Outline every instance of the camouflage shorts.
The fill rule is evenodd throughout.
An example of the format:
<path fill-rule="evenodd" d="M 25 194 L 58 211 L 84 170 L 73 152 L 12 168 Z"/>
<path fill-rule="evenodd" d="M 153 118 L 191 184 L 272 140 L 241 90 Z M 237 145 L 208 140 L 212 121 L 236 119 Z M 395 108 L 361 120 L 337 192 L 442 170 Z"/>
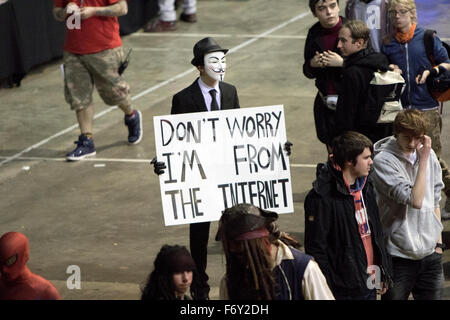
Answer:
<path fill-rule="evenodd" d="M 426 134 L 431 138 L 432 142 L 432 148 L 438 157 L 440 157 L 442 148 L 441 141 L 440 137 L 442 129 L 442 119 L 438 108 L 435 109 L 423 111 L 423 116 L 426 121 L 427 125 L 426 130 Z"/>
<path fill-rule="evenodd" d="M 123 58 L 123 51 L 121 46 L 117 48 L 111 49 L 92 54 L 80 55 L 74 54 L 64 51 L 63 59 L 64 63 L 65 100 L 70 104 L 72 110 L 80 110 L 89 106 L 92 102 L 92 97 L 94 85 L 104 102 L 108 105 L 130 104 L 131 102 L 128 83 L 118 74 L 118 69 Z"/>
<path fill-rule="evenodd" d="M 438 108 L 430 110 L 427 110 L 423 112 L 425 118 L 427 122 L 426 134 L 432 139 L 432 148 L 435 152 L 439 160 L 441 166 L 442 172 L 442 177 L 444 184 L 444 191 L 447 196 L 450 196 L 450 170 L 446 162 L 441 158 L 442 148 L 441 141 L 440 137 L 442 129 L 442 118 Z"/>

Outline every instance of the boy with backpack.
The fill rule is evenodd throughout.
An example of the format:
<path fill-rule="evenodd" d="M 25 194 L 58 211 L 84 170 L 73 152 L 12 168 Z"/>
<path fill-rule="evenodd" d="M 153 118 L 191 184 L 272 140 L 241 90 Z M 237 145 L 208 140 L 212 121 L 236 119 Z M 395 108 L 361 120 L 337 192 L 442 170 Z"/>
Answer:
<path fill-rule="evenodd" d="M 426 131 L 426 135 L 430 137 L 432 142 L 432 147 L 440 162 L 443 174 L 442 175 L 445 186 L 444 191 L 447 197 L 443 214 L 444 218 L 449 215 L 445 213 L 450 211 L 450 173 L 447 165 L 441 157 L 441 141 L 440 137 L 442 126 L 442 119 L 439 110 L 439 104 L 431 95 L 426 85 L 425 80 L 431 70 L 435 67 L 427 56 L 426 50 L 424 42 L 425 33 L 424 29 L 416 25 L 417 21 L 416 5 L 414 0 L 391 0 L 388 9 L 389 15 L 396 34 L 390 39 L 387 39 L 383 45 L 381 50 L 388 58 L 391 63 L 397 65 L 401 70 L 406 82 L 405 90 L 402 95 L 402 104 L 404 108 L 408 108 L 417 109 L 423 111 L 424 117 L 427 124 Z M 450 61 L 448 54 L 441 41 L 438 37 L 434 37 L 433 50 L 435 65 L 445 67 Z"/>
<path fill-rule="evenodd" d="M 391 123 L 376 123 L 381 110 L 381 105 L 377 106 L 370 106 L 368 95 L 370 87 L 370 83 L 374 76 L 374 72 L 379 71 L 385 71 L 389 70 L 389 62 L 385 54 L 377 53 L 367 47 L 369 39 L 370 30 L 364 22 L 359 20 L 349 20 L 343 24 L 340 30 L 338 40 L 338 48 L 344 58 L 344 64 L 342 84 L 336 109 L 335 124 L 335 137 L 347 131 L 356 131 L 365 135 L 374 143 L 379 140 L 387 136 L 391 135 Z"/>

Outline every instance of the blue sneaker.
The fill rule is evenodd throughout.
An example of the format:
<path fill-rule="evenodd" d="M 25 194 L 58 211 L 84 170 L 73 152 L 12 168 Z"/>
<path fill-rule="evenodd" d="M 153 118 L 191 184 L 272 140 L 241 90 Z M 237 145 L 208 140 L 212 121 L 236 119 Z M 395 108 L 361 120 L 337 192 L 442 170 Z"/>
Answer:
<path fill-rule="evenodd" d="M 135 110 L 134 115 L 130 117 L 126 116 L 125 116 L 124 120 L 125 124 L 128 128 L 129 133 L 128 138 L 128 142 L 131 144 L 136 144 L 140 142 L 143 136 L 142 121 L 142 115 L 140 111 L 139 110 Z"/>
<path fill-rule="evenodd" d="M 77 146 L 74 150 L 66 155 L 66 159 L 69 161 L 77 161 L 82 159 L 86 157 L 95 155 L 96 153 L 93 140 L 92 138 L 88 138 L 86 135 L 82 134 L 78 137 L 78 141 L 73 142 L 78 145 Z"/>

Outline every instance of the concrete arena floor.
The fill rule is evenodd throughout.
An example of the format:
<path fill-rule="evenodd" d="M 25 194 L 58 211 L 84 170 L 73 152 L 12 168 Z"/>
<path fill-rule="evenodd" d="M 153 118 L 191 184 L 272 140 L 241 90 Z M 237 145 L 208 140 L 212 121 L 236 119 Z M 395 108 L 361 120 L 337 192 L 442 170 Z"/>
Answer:
<path fill-rule="evenodd" d="M 284 104 L 285 108 L 287 135 L 294 145 L 291 161 L 295 213 L 282 215 L 278 221 L 282 229 L 303 240 L 304 221 L 303 200 L 315 177 L 315 164 L 326 160 L 325 148 L 316 138 L 313 119 L 312 106 L 316 91 L 313 81 L 305 78 L 301 71 L 304 43 L 308 28 L 316 21 L 310 13 L 306 0 L 247 0 L 198 0 L 198 22 L 194 24 L 180 23 L 177 32 L 150 34 L 138 32 L 123 38 L 125 49 L 133 48 L 132 61 L 124 76 L 131 85 L 134 106 L 143 112 L 144 139 L 137 147 L 126 144 L 127 132 L 121 111 L 104 105 L 96 92 L 94 100 L 97 115 L 94 132 L 97 156 L 90 161 L 69 163 L 64 160 L 65 153 L 73 149 L 73 142 L 79 134 L 74 115 L 64 100 L 60 60 L 37 68 L 26 77 L 19 88 L 0 90 L 0 99 L 4 112 L 0 120 L 0 235 L 10 231 L 24 232 L 30 240 L 30 269 L 52 281 L 65 299 L 139 299 L 140 287 L 151 270 L 154 257 L 164 243 L 188 245 L 188 226 L 164 227 L 158 178 L 154 175 L 148 161 L 154 156 L 153 116 L 169 114 L 172 95 L 192 83 L 197 74 L 190 64 L 193 44 L 203 37 L 214 36 L 223 47 L 232 49 L 228 55 L 226 81 L 237 86 L 241 107 Z M 219 244 L 213 240 L 218 225 L 215 221 L 211 227 L 208 261 L 212 299 L 217 299 L 219 279 L 224 271 L 224 258 Z M 443 114 L 443 158 L 449 163 L 450 112 L 447 106 Z M 81 269 L 81 289 L 68 289 L 66 283 L 70 275 L 65 271 L 74 264 Z M 450 277 L 449 253 L 444 256 L 445 277 Z M 449 222 L 445 222 L 444 238 L 448 241 Z M 445 292 L 446 299 L 450 299 L 450 285 L 447 281 Z M 448 31 L 449 22 L 437 27 Z M 344 14 L 344 2 L 340 13 Z"/>

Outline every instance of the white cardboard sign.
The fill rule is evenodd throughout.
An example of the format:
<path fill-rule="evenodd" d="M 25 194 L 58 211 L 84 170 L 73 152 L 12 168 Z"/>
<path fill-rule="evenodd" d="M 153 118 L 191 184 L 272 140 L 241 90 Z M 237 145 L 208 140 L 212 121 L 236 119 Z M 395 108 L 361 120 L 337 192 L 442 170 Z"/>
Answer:
<path fill-rule="evenodd" d="M 154 116 L 155 142 L 158 161 L 164 161 L 168 169 L 159 177 L 165 225 L 176 225 L 219 220 L 223 210 L 238 203 L 251 203 L 259 207 L 274 211 L 280 214 L 293 212 L 293 204 L 289 160 L 284 147 L 286 136 L 284 109 L 282 105 L 272 106 L 159 116 Z"/>

